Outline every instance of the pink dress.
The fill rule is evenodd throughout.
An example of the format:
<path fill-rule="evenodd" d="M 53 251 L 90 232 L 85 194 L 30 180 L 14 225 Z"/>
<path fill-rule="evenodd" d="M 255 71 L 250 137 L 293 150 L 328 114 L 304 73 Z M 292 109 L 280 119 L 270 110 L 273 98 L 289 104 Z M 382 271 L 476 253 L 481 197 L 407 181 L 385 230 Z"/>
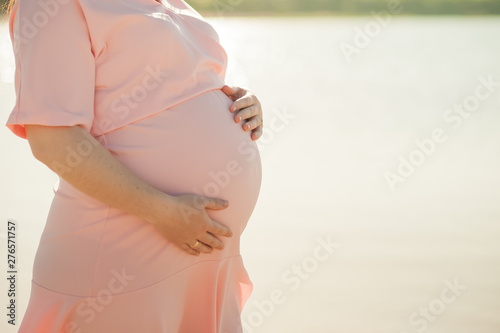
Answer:
<path fill-rule="evenodd" d="M 226 249 L 196 257 L 187 254 L 166 240 L 147 222 L 86 196 L 61 178 L 54 190 L 55 194 L 35 258 L 30 300 L 19 333 L 79 333 L 242 332 L 240 313 L 253 288 L 240 256 L 239 240 L 256 204 L 261 184 L 261 162 L 256 143 L 234 120 L 229 108 L 232 101 L 220 90 L 224 84 L 227 56 L 213 27 L 183 0 L 163 0 L 163 4 L 150 0 L 17 0 L 10 17 L 10 28 L 16 60 L 15 88 L 18 99 L 6 125 L 17 135 L 25 139 L 24 124 L 60 125 L 81 125 L 127 167 L 147 182 L 170 195 L 193 193 L 227 199 L 231 205 L 222 211 L 206 210 L 210 217 L 229 226 L 235 236 L 224 239 Z M 57 166 L 67 171 L 87 152 L 83 146 L 68 150 L 67 164 Z"/>

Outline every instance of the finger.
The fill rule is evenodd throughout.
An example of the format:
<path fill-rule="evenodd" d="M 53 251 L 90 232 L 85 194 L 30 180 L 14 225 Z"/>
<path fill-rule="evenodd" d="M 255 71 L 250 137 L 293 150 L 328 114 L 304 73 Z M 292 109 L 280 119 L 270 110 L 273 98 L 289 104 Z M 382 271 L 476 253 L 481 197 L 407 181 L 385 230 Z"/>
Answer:
<path fill-rule="evenodd" d="M 232 231 L 225 225 L 221 223 L 214 220 L 212 220 L 212 222 L 209 226 L 207 230 L 210 233 L 214 235 L 214 236 L 219 235 L 227 237 L 232 237 Z"/>
<path fill-rule="evenodd" d="M 186 243 L 180 245 L 181 249 L 188 253 L 188 254 L 196 256 L 199 256 L 200 252 L 192 248 Z"/>
<path fill-rule="evenodd" d="M 245 108 L 254 105 L 258 104 L 257 103 L 252 93 L 246 92 L 243 96 L 237 99 L 231 104 L 230 109 L 231 112 L 235 112 L 237 110 Z"/>
<path fill-rule="evenodd" d="M 224 243 L 219 239 L 212 234 L 208 232 L 209 233 L 205 233 L 201 238 L 200 236 L 200 241 L 209 246 L 213 249 L 223 250 L 224 248 Z"/>
<path fill-rule="evenodd" d="M 244 95 L 246 91 L 243 89 L 239 87 L 226 85 L 221 88 L 221 89 L 224 93 L 234 101 Z"/>
<path fill-rule="evenodd" d="M 260 117 L 256 116 L 247 121 L 246 122 L 242 127 L 244 131 L 249 131 L 255 129 L 262 124 Z"/>
<path fill-rule="evenodd" d="M 212 247 L 207 245 L 202 242 L 199 242 L 197 246 L 192 248 L 193 249 L 200 252 L 201 253 L 210 253 L 214 250 L 213 249 Z"/>
<path fill-rule="evenodd" d="M 236 87 L 229 85 L 225 84 L 221 89 L 225 94 L 230 95 L 234 94 L 235 93 L 235 89 Z"/>
<path fill-rule="evenodd" d="M 213 210 L 220 210 L 225 209 L 228 207 L 229 203 L 228 201 L 223 199 L 217 198 L 205 197 L 204 207 Z"/>
<path fill-rule="evenodd" d="M 253 141 L 255 141 L 259 139 L 262 136 L 263 132 L 263 126 L 260 126 L 253 130 L 251 136 Z"/>
<path fill-rule="evenodd" d="M 258 109 L 256 105 L 252 105 L 250 106 L 238 111 L 235 115 L 234 118 L 237 124 L 238 123 L 243 120 L 254 116 L 259 114 Z"/>

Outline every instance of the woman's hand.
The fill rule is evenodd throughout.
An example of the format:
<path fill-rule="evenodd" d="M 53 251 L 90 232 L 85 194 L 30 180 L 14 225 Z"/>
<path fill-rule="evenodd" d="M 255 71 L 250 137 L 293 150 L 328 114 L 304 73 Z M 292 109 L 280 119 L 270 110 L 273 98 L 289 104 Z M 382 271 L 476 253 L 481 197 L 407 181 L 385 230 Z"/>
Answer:
<path fill-rule="evenodd" d="M 242 127 L 244 131 L 252 131 L 251 137 L 255 142 L 263 133 L 263 121 L 261 103 L 254 94 L 254 93 L 243 88 L 236 87 L 232 86 L 224 85 L 221 89 L 225 94 L 233 100 L 233 102 L 230 107 L 230 112 L 234 112 L 235 114 L 234 120 L 238 123 L 246 120 Z"/>
<path fill-rule="evenodd" d="M 210 253 L 215 249 L 222 250 L 225 246 L 218 236 L 231 237 L 232 233 L 228 227 L 218 222 L 211 219 L 207 214 L 206 209 L 217 210 L 221 210 L 228 207 L 228 201 L 218 198 L 212 198 L 194 194 L 182 194 L 184 195 L 173 196 L 175 204 L 171 204 L 172 196 L 168 197 L 163 211 L 160 210 L 156 217 L 152 220 L 149 220 L 164 237 L 177 246 L 189 254 L 198 255 L 201 253 Z"/>

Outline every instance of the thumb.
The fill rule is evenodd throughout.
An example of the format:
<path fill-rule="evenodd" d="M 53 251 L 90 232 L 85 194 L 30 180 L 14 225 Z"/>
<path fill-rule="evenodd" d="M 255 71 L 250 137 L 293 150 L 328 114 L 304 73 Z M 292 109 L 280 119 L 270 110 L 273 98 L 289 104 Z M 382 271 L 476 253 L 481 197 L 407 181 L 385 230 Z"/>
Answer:
<path fill-rule="evenodd" d="M 227 208 L 229 204 L 230 203 L 226 200 L 218 198 L 214 198 L 206 197 L 206 200 L 204 205 L 205 207 L 206 208 L 214 210 L 221 210 Z"/>
<path fill-rule="evenodd" d="M 221 89 L 223 92 L 229 95 L 231 95 L 235 93 L 235 91 L 234 87 L 228 85 L 224 85 Z"/>
<path fill-rule="evenodd" d="M 224 92 L 224 93 L 234 101 L 235 100 L 243 96 L 244 95 L 244 91 L 241 88 L 233 86 L 225 85 L 220 89 Z"/>

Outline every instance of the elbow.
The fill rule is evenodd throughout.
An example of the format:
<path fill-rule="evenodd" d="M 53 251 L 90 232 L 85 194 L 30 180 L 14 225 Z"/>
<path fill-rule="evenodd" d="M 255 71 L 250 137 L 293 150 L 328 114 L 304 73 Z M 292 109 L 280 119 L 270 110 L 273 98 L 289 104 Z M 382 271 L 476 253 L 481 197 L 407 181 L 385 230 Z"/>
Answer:
<path fill-rule="evenodd" d="M 27 137 L 30 147 L 32 154 L 37 160 L 45 164 L 46 164 L 48 154 L 47 153 L 47 148 L 43 141 L 43 139 L 41 140 L 40 138 L 36 137 L 31 137 L 27 136 Z"/>
<path fill-rule="evenodd" d="M 25 125 L 26 132 L 26 136 L 30 146 L 31 151 L 34 157 L 41 162 L 50 167 L 51 160 L 53 161 L 54 158 L 53 154 L 56 149 L 56 143 L 62 141 L 57 139 L 55 129 L 46 126 L 34 125 Z"/>
<path fill-rule="evenodd" d="M 68 153 L 72 150 L 71 147 L 75 147 L 76 151 L 78 151 L 78 144 L 83 141 L 88 140 L 83 134 L 82 128 L 78 125 L 72 126 L 52 126 L 30 125 L 29 126 L 25 126 L 27 139 L 30 145 L 33 156 L 38 160 L 57 173 L 60 166 L 66 164 L 64 163 L 73 164 L 68 162 L 69 157 Z"/>
<path fill-rule="evenodd" d="M 30 146 L 32 154 L 37 160 L 47 165 L 47 158 L 42 149 L 33 147 L 37 147 L 37 145 L 33 145 L 31 141 L 30 143 Z"/>

